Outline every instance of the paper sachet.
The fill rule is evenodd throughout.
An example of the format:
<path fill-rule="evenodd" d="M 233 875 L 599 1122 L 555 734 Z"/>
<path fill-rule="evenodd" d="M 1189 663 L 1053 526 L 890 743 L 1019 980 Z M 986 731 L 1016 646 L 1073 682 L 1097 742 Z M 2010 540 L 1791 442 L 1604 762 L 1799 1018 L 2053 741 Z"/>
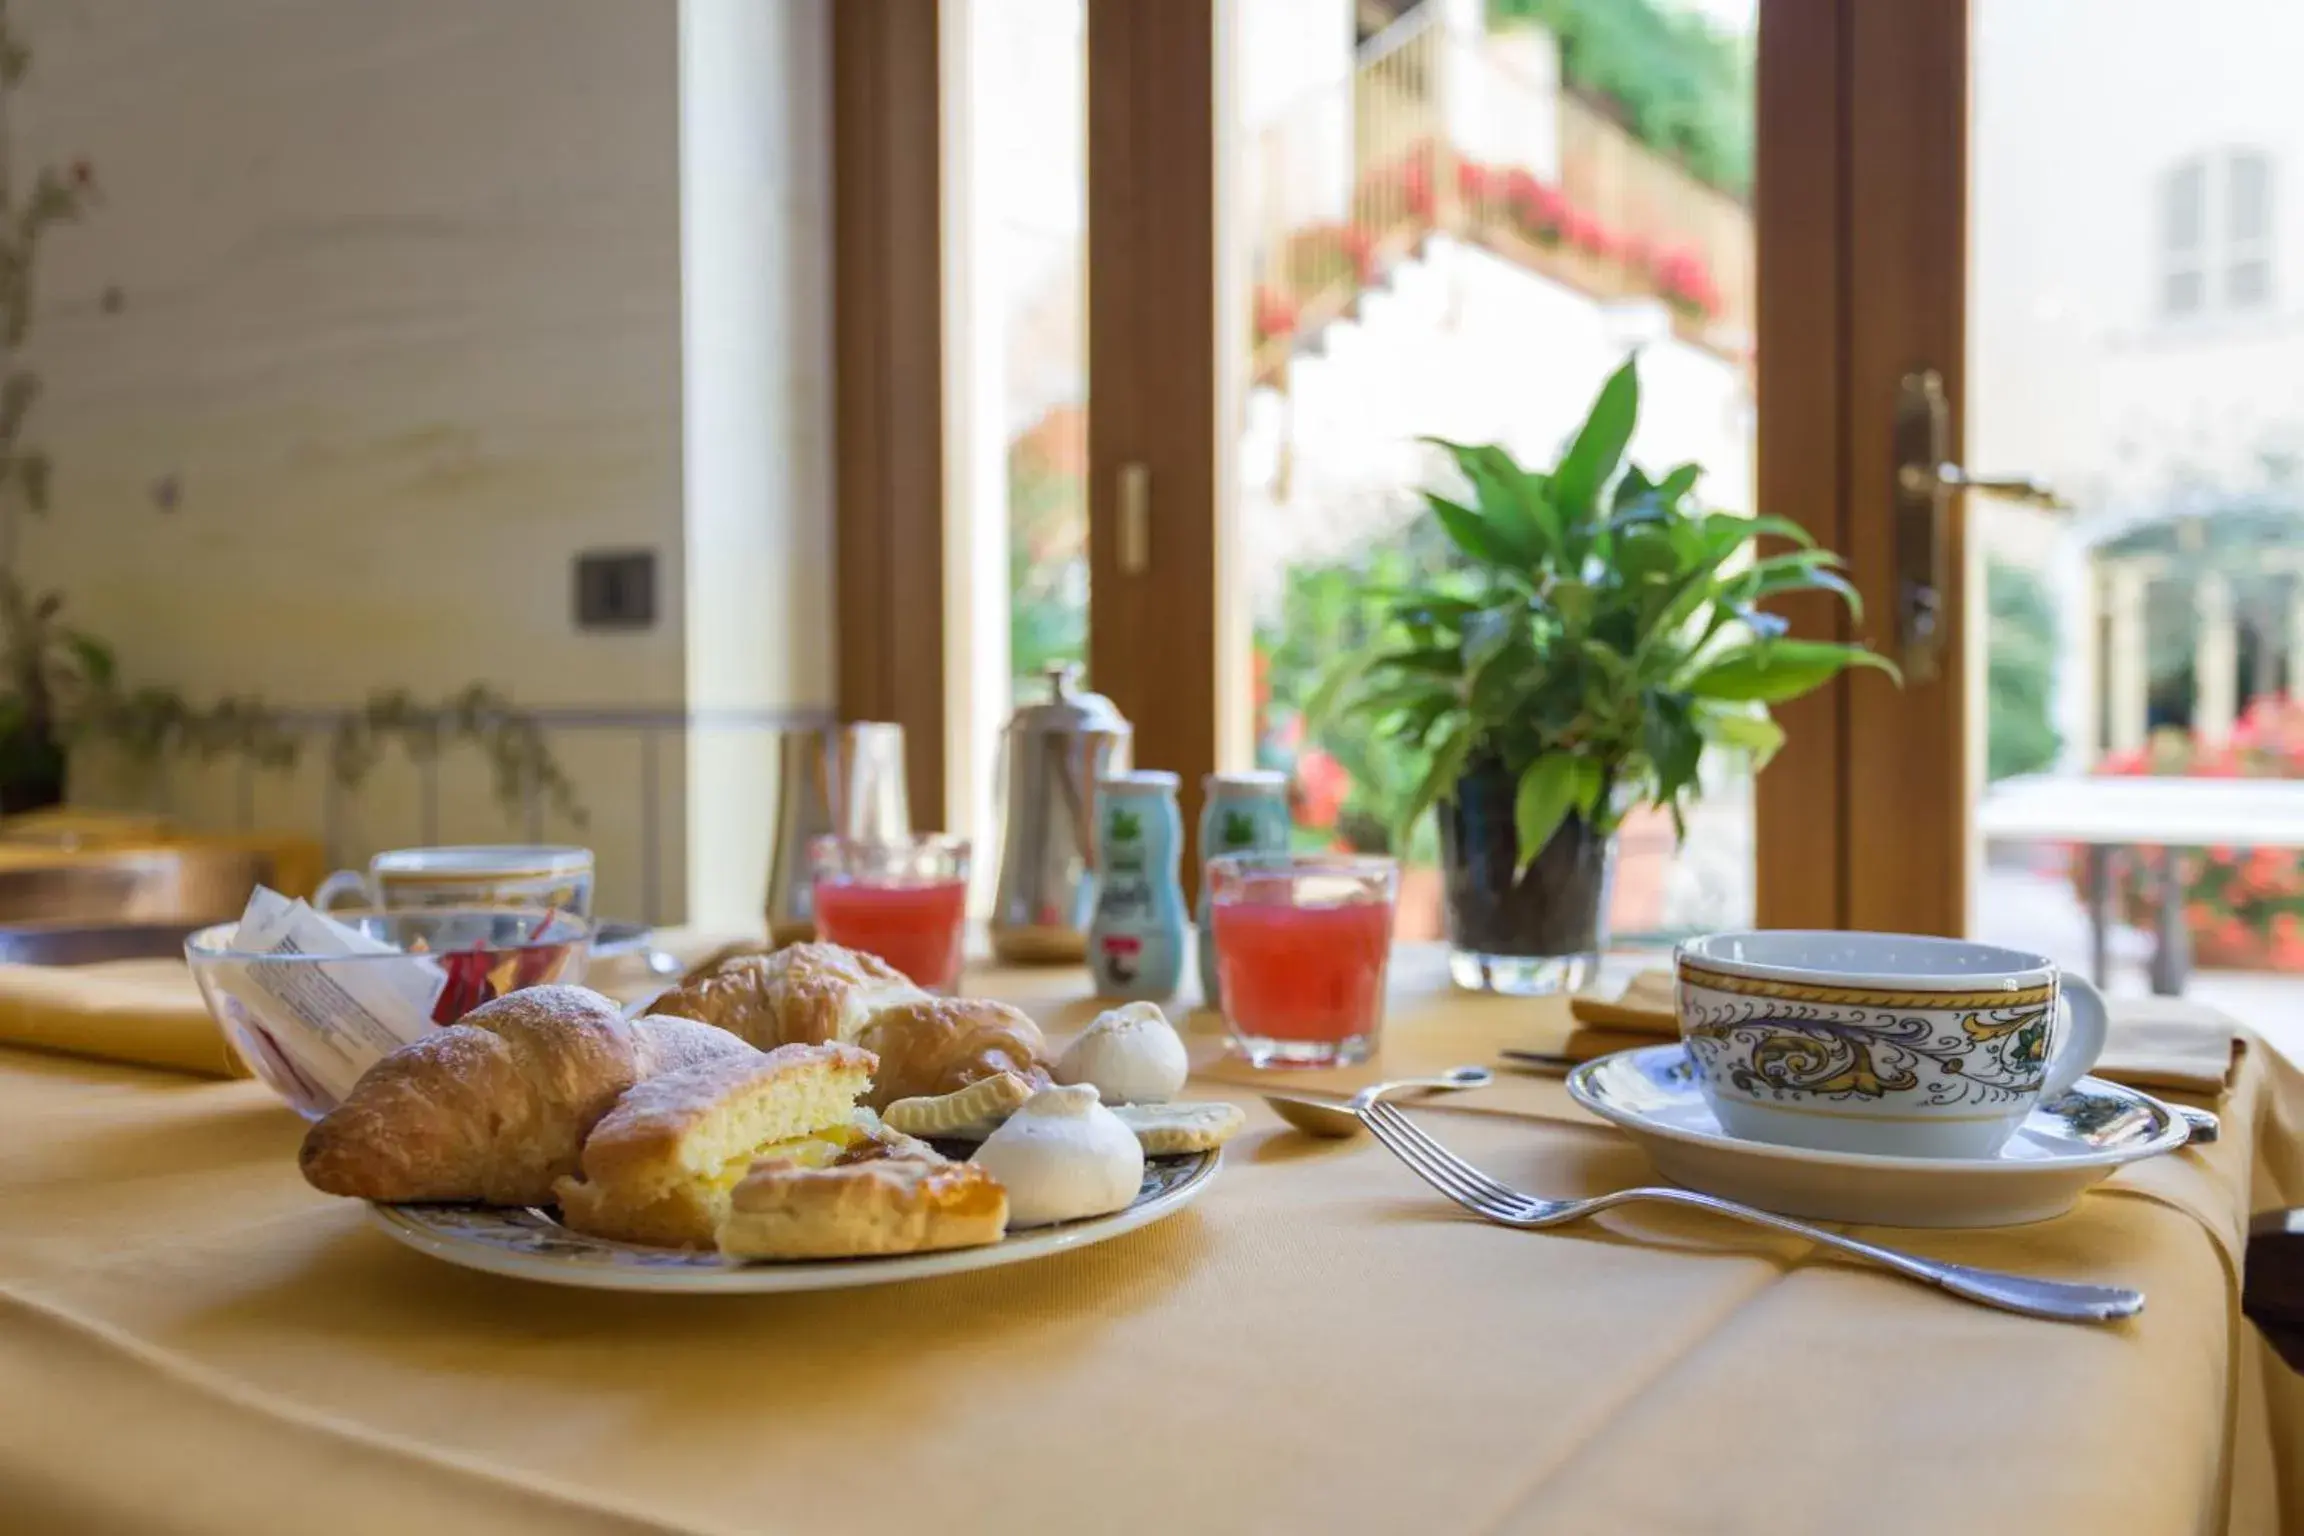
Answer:
<path fill-rule="evenodd" d="M 252 895 L 236 931 L 233 948 L 280 958 L 241 960 L 224 969 L 216 981 L 242 1004 L 254 1045 L 277 1076 L 322 1103 L 340 1102 L 367 1067 L 393 1050 L 432 1031 L 434 1009 L 449 978 L 432 957 L 402 952 L 312 908 L 261 886 Z M 397 954 L 398 961 L 353 958 Z M 351 963 L 328 964 L 336 956 Z"/>

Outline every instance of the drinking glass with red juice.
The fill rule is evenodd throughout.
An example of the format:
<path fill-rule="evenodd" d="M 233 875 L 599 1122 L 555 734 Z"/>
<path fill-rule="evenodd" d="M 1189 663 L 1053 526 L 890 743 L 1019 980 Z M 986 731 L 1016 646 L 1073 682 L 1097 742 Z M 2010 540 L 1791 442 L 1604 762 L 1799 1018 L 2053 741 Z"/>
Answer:
<path fill-rule="evenodd" d="M 928 833 L 890 841 L 820 837 L 811 844 L 814 915 L 819 938 L 878 956 L 925 989 L 946 994 L 956 990 L 962 965 L 970 849 L 967 839 Z"/>
<path fill-rule="evenodd" d="M 1332 1067 L 1362 1061 L 1374 1052 L 1380 1031 L 1398 877 L 1397 861 L 1383 858 L 1255 853 L 1213 857 L 1208 868 L 1221 1008 L 1227 1027 L 1255 1065 Z"/>

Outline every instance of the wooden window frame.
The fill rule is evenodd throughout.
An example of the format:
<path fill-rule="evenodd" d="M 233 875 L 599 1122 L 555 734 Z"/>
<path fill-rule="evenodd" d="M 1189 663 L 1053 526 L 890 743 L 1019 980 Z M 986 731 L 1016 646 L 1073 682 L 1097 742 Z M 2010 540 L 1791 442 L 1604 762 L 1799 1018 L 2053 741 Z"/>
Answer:
<path fill-rule="evenodd" d="M 1224 695 L 1247 675 L 1248 622 L 1226 551 L 1242 378 L 1242 293 L 1225 219 L 1230 21 L 1238 0 L 1088 0 L 1087 23 L 1090 675 L 1137 726 L 1137 762 L 1180 773 L 1189 827 L 1204 773 L 1246 762 L 1249 701 Z M 1759 31 L 1757 237 L 1763 248 L 1756 344 L 1759 506 L 1800 523 L 1855 564 L 1875 644 L 1887 613 L 1887 395 L 1879 384 L 1920 349 L 1959 369 L 1957 286 L 1963 277 L 1965 76 L 1960 0 L 1908 0 L 1889 8 L 1845 0 L 1764 0 Z M 945 343 L 938 0 L 843 0 L 833 9 L 834 233 L 840 710 L 845 717 L 895 719 L 907 726 L 913 807 L 924 826 L 947 802 Z M 1942 754 L 1964 744 L 1956 686 L 1900 692 L 1871 676 L 1842 680 L 1782 710 L 1789 744 L 1757 782 L 1756 897 L 1763 926 L 1957 928 L 1965 920 L 1966 864 L 1882 872 L 1916 845 L 1908 830 L 1963 822 L 1966 775 L 1941 772 Z M 1835 605 L 1818 601 L 1790 611 L 1796 631 L 1843 637 L 1858 631 Z M 1122 497 L 1130 481 L 1149 489 L 1142 528 L 1126 528 Z M 1909 170 L 1926 178 L 1924 198 L 1899 206 L 1895 178 Z M 1925 295 L 1928 305 L 1869 309 L 1892 290 Z M 1901 79 L 1887 50 L 1907 44 L 1918 66 Z M 1961 676 L 1956 593 L 1950 676 Z M 1928 115 L 1949 98 L 1957 124 Z"/>
<path fill-rule="evenodd" d="M 946 791 L 944 348 L 941 80 L 942 43 L 937 0 L 841 0 L 831 7 L 834 428 L 837 705 L 842 719 L 895 721 L 906 728 L 908 797 L 916 826 L 944 826 Z"/>

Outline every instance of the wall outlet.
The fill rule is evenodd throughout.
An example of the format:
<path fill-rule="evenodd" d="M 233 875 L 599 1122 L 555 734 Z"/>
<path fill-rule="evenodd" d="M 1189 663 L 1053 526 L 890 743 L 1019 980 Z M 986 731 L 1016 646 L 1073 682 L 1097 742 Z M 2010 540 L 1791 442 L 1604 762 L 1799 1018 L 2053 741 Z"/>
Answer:
<path fill-rule="evenodd" d="M 579 630 L 644 630 L 654 626 L 657 615 L 656 584 L 656 553 L 652 550 L 605 550 L 579 552 L 574 565 L 575 623 Z"/>

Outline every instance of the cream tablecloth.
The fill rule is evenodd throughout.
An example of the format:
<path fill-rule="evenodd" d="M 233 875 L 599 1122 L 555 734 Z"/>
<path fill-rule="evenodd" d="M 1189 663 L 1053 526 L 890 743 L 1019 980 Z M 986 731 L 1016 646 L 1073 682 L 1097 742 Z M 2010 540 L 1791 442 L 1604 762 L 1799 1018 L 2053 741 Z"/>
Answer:
<path fill-rule="evenodd" d="M 1925 1253 L 2146 1288 L 2146 1314 L 2113 1329 L 2047 1325 L 1997 1314 L 1691 1212 L 1630 1210 L 1564 1233 L 1517 1234 L 1460 1217 L 1371 1143 L 1317 1144 L 1283 1131 L 1247 1089 L 1204 1079 L 1253 1114 L 1216 1187 L 1189 1213 L 1104 1246 L 998 1272 L 820 1296 L 689 1299 L 560 1291 L 453 1269 L 402 1249 L 295 1176 L 296 1121 L 258 1086 L 0 1050 L 0 1529 L 34 1531 L 637 1532 L 1018 1531 L 1873 1531 L 2274 1531 L 2300 1465 L 2294 1385 L 2236 1313 L 2237 1263 L 2250 1207 L 2304 1200 L 2303 1081 L 2252 1042 L 2223 1101 L 2225 1140 L 2124 1174 L 2067 1218 L 2027 1230 L 1891 1235 Z M 1519 1078 L 1427 1121 L 1495 1172 L 1547 1193 L 1593 1192 L 1650 1177 L 1639 1154 L 1541 1078 Z M 1564 1009 L 1450 997 L 1403 965 L 1388 1065 L 1468 1059 L 1566 1030 Z M 975 988 L 1025 997 L 1051 1022 L 1080 1018 L 1070 977 L 979 976 Z"/>

